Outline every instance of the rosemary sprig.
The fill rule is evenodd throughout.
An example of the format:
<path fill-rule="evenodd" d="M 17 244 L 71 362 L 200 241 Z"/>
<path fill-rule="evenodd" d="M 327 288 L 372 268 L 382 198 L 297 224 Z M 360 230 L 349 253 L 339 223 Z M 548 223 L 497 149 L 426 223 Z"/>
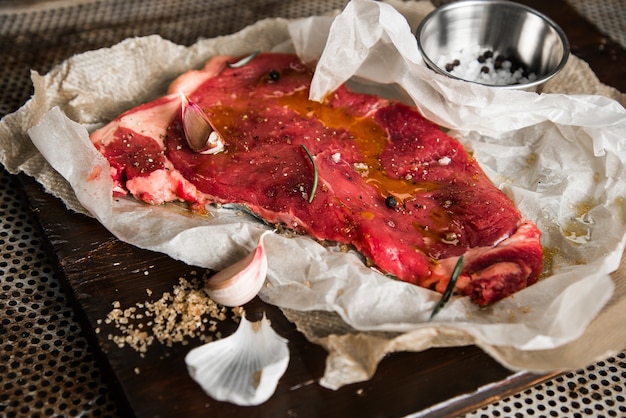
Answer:
<path fill-rule="evenodd" d="M 307 148 L 304 144 L 301 144 L 301 146 L 304 150 L 306 154 L 311 162 L 314 171 L 314 175 L 312 189 L 311 193 L 309 197 L 308 202 L 311 203 L 315 195 L 318 183 L 318 170 L 315 161 L 313 157 Z"/>
<path fill-rule="evenodd" d="M 234 63 L 228 62 L 225 64 L 230 68 L 239 68 L 247 64 L 261 52 L 257 50 L 235 62 Z"/>
<path fill-rule="evenodd" d="M 453 270 L 451 277 L 447 286 L 440 300 L 436 305 L 431 314 L 429 319 L 429 323 L 437 315 L 449 300 L 453 293 L 457 280 L 461 273 L 464 261 L 464 257 L 465 256 L 461 255 L 458 260 Z"/>

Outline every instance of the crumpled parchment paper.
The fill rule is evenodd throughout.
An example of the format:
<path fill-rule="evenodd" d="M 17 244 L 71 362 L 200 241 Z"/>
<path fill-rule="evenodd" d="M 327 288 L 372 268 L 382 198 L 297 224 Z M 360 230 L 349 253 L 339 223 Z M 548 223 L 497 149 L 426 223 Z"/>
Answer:
<path fill-rule="evenodd" d="M 547 94 L 500 91 L 439 76 L 424 67 L 412 34 L 419 21 L 433 6 L 427 2 L 377 2 L 354 0 L 336 17 L 315 17 L 291 22 L 281 19 L 263 20 L 235 35 L 199 41 L 187 49 L 154 36 L 130 39 L 114 47 L 74 56 L 44 76 L 32 73 L 35 92 L 32 100 L 0 122 L 0 160 L 10 172 L 24 172 L 36 178 L 71 209 L 94 216 L 121 240 L 203 267 L 220 270 L 252 250 L 265 226 L 237 209 L 211 209 L 210 217 L 197 216 L 176 205 L 150 207 L 130 199 L 112 199 L 107 162 L 90 144 L 88 132 L 135 105 L 159 97 L 174 77 L 218 54 L 242 55 L 254 50 L 287 50 L 294 48 L 307 63 L 319 60 L 311 92 L 312 98 L 319 98 L 345 80 L 357 79 L 356 88 L 397 96 L 418 106 L 427 117 L 444 126 L 472 152 L 491 179 L 511 196 L 526 217 L 535 221 L 544 234 L 542 242 L 551 256 L 547 258 L 550 277 L 517 294 L 482 310 L 464 297 L 454 297 L 432 324 L 426 321 L 440 294 L 386 278 L 364 266 L 356 254 L 329 251 L 307 237 L 292 238 L 274 234 L 265 238 L 270 270 L 261 298 L 280 307 L 308 338 L 329 350 L 326 372 L 321 384 L 332 389 L 371 377 L 380 359 L 388 352 L 443 346 L 476 344 L 509 368 L 537 371 L 579 368 L 624 348 L 626 329 L 622 319 L 626 303 L 624 266 L 617 270 L 623 253 L 626 228 L 626 110 L 617 102 L 625 97 L 610 87 L 601 85 L 585 63 L 572 56 L 563 72 L 544 89 Z"/>

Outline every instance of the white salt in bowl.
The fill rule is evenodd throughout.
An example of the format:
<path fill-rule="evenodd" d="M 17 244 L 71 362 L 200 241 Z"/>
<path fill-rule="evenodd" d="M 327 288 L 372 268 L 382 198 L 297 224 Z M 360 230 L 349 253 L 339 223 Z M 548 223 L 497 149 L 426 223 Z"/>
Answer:
<path fill-rule="evenodd" d="M 569 44 L 567 38 L 561 28 L 549 18 L 535 10 L 524 5 L 504 0 L 466 0 L 447 4 L 436 9 L 426 16 L 417 28 L 416 35 L 419 50 L 427 66 L 438 73 L 454 78 L 487 85 L 503 89 L 515 89 L 540 92 L 544 84 L 563 68 L 569 58 Z"/>

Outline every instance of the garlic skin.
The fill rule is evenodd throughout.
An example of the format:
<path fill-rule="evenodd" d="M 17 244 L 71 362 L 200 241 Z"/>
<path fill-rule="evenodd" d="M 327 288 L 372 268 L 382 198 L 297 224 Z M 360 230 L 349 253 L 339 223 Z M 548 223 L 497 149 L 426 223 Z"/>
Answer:
<path fill-rule="evenodd" d="M 223 339 L 205 344 L 190 351 L 185 358 L 189 374 L 203 389 L 208 395 L 217 400 L 230 402 L 242 406 L 258 405 L 269 399 L 275 391 L 279 381 L 287 369 L 290 358 L 288 341 L 277 334 L 272 328 L 265 315 L 260 322 L 250 322 L 243 316 L 237 330 L 230 336 Z"/>
<path fill-rule="evenodd" d="M 203 154 L 215 154 L 224 150 L 224 141 L 212 124 L 202 109 L 195 103 L 189 100 L 182 90 L 178 90 L 181 97 L 181 112 L 183 129 L 186 141 L 191 149 L 195 152 Z"/>
<path fill-rule="evenodd" d="M 239 261 L 223 270 L 208 278 L 205 282 L 205 291 L 209 297 L 219 304 L 229 307 L 241 306 L 254 298 L 259 292 L 264 284 L 268 269 L 268 265 L 266 253 L 263 242 L 265 236 L 273 232 L 268 230 L 260 236 L 256 249 Z"/>

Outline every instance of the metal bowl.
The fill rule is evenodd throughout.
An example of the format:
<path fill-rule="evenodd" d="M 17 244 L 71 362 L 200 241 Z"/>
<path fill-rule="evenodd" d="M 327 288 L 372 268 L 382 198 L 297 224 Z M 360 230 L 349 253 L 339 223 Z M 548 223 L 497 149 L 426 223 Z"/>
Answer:
<path fill-rule="evenodd" d="M 448 4 L 436 9 L 426 16 L 417 28 L 416 35 L 419 50 L 425 62 L 432 70 L 450 77 L 489 85 L 497 88 L 526 90 L 539 92 L 547 81 L 556 75 L 565 65 L 569 56 L 569 43 L 562 29 L 548 17 L 526 6 L 506 0 L 468 0 Z M 466 48 L 474 48 L 478 46 L 498 53 L 522 65 L 527 71 L 536 74 L 536 80 L 520 84 L 496 85 L 474 79 L 465 79 L 453 75 L 438 63 L 441 57 L 452 55 Z"/>

